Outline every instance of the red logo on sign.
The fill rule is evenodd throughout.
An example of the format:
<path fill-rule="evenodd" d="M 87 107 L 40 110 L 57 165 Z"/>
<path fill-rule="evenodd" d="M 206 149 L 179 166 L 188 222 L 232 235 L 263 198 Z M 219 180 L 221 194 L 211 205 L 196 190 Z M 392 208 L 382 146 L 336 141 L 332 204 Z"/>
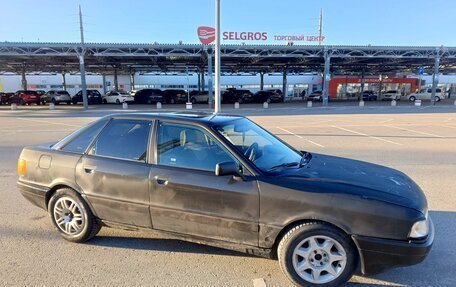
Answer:
<path fill-rule="evenodd" d="M 198 27 L 197 31 L 199 38 L 200 42 L 205 45 L 212 43 L 215 39 L 215 29 L 211 27 L 201 26 L 199 27 Z"/>

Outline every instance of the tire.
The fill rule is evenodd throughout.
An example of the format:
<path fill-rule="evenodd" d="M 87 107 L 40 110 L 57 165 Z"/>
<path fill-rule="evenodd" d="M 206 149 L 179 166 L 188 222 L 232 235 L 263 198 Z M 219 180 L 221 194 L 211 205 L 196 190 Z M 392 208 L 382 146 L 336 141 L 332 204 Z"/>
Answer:
<path fill-rule="evenodd" d="M 78 102 L 78 101 L 74 99 L 73 101 L 72 99 L 72 102 L 75 106 Z"/>
<path fill-rule="evenodd" d="M 67 105 L 71 105 L 71 101 L 67 101 L 66 103 Z"/>
<path fill-rule="evenodd" d="M 25 105 L 26 104 L 24 100 L 22 98 L 19 102 L 20 105 Z"/>
<path fill-rule="evenodd" d="M 409 96 L 409 100 L 413 102 L 417 99 L 416 98 L 415 96 L 411 96 L 410 98 Z"/>
<path fill-rule="evenodd" d="M 63 238 L 71 242 L 80 243 L 90 240 L 98 233 L 101 228 L 101 224 L 96 220 L 87 204 L 77 192 L 69 188 L 64 188 L 58 190 L 51 198 L 48 205 L 48 210 L 52 223 Z M 80 220 L 76 220 L 73 218 L 77 216 Z M 61 222 L 59 227 L 57 221 Z"/>
<path fill-rule="evenodd" d="M 39 100 L 38 102 L 35 103 L 39 106 L 41 103 Z"/>
<path fill-rule="evenodd" d="M 120 103 L 119 99 L 116 99 L 116 104 L 120 104 Z"/>
<path fill-rule="evenodd" d="M 191 99 L 191 103 L 194 104 L 198 103 L 197 102 L 195 98 L 193 96 Z"/>
<path fill-rule="evenodd" d="M 332 287 L 339 286 L 346 282 L 352 277 L 358 262 L 358 256 L 354 244 L 346 234 L 330 225 L 318 222 L 308 222 L 296 226 L 288 231 L 283 237 L 278 245 L 277 252 L 280 266 L 282 270 L 291 281 L 298 286 L 317 287 Z M 306 264 L 301 272 L 296 271 L 300 264 Z M 330 248 L 325 250 L 325 243 L 332 244 Z M 313 276 L 320 274 L 318 279 Z M 332 274 L 325 270 L 332 270 Z M 308 243 L 314 242 L 312 246 Z"/>
<path fill-rule="evenodd" d="M 102 104 L 107 104 L 107 100 L 105 99 L 104 98 L 102 102 L 104 103 Z"/>
<path fill-rule="evenodd" d="M 169 102 L 171 104 L 175 104 L 175 102 L 176 102 L 174 98 L 171 98 Z"/>
<path fill-rule="evenodd" d="M 441 100 L 439 96 L 436 96 L 435 99 L 436 102 L 439 102 Z"/>

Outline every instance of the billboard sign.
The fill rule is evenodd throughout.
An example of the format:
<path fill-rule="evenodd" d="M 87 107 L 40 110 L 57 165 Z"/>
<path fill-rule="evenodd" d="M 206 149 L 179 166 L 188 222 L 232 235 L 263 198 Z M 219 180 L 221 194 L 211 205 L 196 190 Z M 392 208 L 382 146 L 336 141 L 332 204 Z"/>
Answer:
<path fill-rule="evenodd" d="M 273 35 L 271 36 L 268 32 L 260 31 L 222 31 L 222 39 L 225 41 L 265 41 L 272 40 L 278 42 L 322 42 L 325 38 L 324 36 L 302 35 L 287 35 L 289 34 Z M 203 26 L 197 27 L 197 32 L 199 39 L 201 43 L 207 45 L 215 41 L 215 29 L 211 27 Z"/>

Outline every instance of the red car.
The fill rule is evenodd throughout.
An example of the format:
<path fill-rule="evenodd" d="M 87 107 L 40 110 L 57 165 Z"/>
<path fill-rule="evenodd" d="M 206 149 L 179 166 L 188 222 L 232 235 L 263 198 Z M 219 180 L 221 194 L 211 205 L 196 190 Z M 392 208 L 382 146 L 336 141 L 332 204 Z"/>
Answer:
<path fill-rule="evenodd" d="M 40 105 L 40 99 L 41 101 L 39 94 L 35 91 L 24 90 L 20 90 L 13 94 L 14 95 L 9 98 L 9 103 L 14 103 L 22 105 L 36 103 L 34 104 Z"/>
<path fill-rule="evenodd" d="M 9 102 L 9 98 L 15 93 L 6 93 L 2 92 L 1 94 L 0 92 L 0 104 L 8 104 Z"/>

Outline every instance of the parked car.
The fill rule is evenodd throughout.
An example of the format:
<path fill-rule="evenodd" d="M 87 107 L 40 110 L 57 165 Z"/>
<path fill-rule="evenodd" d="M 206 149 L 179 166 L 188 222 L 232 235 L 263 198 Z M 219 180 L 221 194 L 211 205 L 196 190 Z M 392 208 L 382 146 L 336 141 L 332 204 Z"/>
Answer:
<path fill-rule="evenodd" d="M 190 99 L 193 104 L 200 103 L 208 103 L 209 101 L 209 92 L 207 91 L 199 91 L 195 90 L 190 92 Z M 212 93 L 213 98 L 214 100 L 214 93 Z M 222 102 L 223 100 L 223 96 L 221 100 Z"/>
<path fill-rule="evenodd" d="M 70 95 L 67 91 L 61 90 L 51 90 L 40 96 L 42 104 L 51 103 L 58 104 L 63 102 L 69 104 L 67 105 L 71 104 L 71 100 L 72 100 Z"/>
<path fill-rule="evenodd" d="M 47 91 L 41 90 L 35 90 L 40 97 L 44 95 L 46 92 Z"/>
<path fill-rule="evenodd" d="M 39 96 L 36 91 L 26 90 L 18 90 L 20 91 L 16 91 L 13 95 L 9 97 L 9 103 L 14 103 L 22 105 L 31 104 L 35 104 L 40 105 L 41 101 Z"/>
<path fill-rule="evenodd" d="M 129 94 L 132 96 L 136 96 L 135 95 L 137 91 L 138 90 L 130 90 Z"/>
<path fill-rule="evenodd" d="M 318 101 L 322 102 L 323 98 L 322 93 L 322 91 L 316 91 L 304 97 L 304 100 L 309 101 Z"/>
<path fill-rule="evenodd" d="M 273 102 L 281 102 L 284 100 L 283 99 L 282 95 L 272 91 L 257 91 L 253 96 L 253 102 L 261 103 L 268 102 L 268 103 Z"/>
<path fill-rule="evenodd" d="M 135 94 L 134 98 L 134 102 L 140 104 L 150 104 L 159 102 L 163 102 L 163 93 L 161 90 L 157 89 L 141 89 L 143 90 L 138 90 Z"/>
<path fill-rule="evenodd" d="M 401 96 L 401 95 L 400 91 L 396 90 L 388 90 L 388 91 L 382 94 L 381 98 L 382 102 L 384 100 L 396 100 L 396 101 L 400 100 Z"/>
<path fill-rule="evenodd" d="M 174 104 L 177 103 L 186 103 L 188 99 L 188 96 L 186 91 L 184 90 L 180 90 L 168 89 L 163 91 L 163 99 L 164 103 Z"/>
<path fill-rule="evenodd" d="M 253 101 L 253 94 L 251 91 L 232 88 L 227 88 L 222 94 L 222 95 L 224 102 L 229 103 L 236 103 L 234 102 L 243 103 L 249 103 Z"/>
<path fill-rule="evenodd" d="M 14 93 L 6 93 L 2 92 L 1 94 L 0 92 L 0 104 L 7 104 L 11 103 L 9 101 L 10 97 L 14 95 Z"/>
<path fill-rule="evenodd" d="M 102 97 L 101 93 L 97 90 L 93 89 L 88 89 L 87 92 L 88 104 L 101 104 L 102 102 Z M 75 104 L 83 102 L 82 91 L 81 89 L 79 92 L 75 94 L 72 98 L 72 103 Z"/>
<path fill-rule="evenodd" d="M 365 90 L 367 91 L 363 91 L 362 96 L 362 100 L 365 101 L 377 101 L 377 97 L 378 98 L 374 91 L 370 90 Z"/>
<path fill-rule="evenodd" d="M 134 102 L 134 97 L 129 94 L 128 92 L 124 91 L 114 91 L 114 90 L 106 93 L 102 98 L 104 100 L 102 100 L 104 104 L 111 103 L 120 104 L 126 102 L 124 103 L 129 103 Z"/>
<path fill-rule="evenodd" d="M 18 188 L 25 198 L 49 213 L 51 222 L 63 238 L 72 242 L 84 242 L 96 236 L 102 226 L 139 230 L 153 230 L 169 238 L 176 238 L 240 251 L 270 258 L 278 258 L 282 270 L 293 283 L 300 286 L 340 286 L 349 279 L 358 267 L 363 274 L 373 274 L 392 267 L 416 264 L 424 260 L 431 248 L 434 238 L 434 230 L 424 193 L 416 183 L 403 173 L 393 169 L 366 162 L 296 150 L 248 119 L 240 116 L 206 113 L 151 113 L 110 115 L 76 131 L 53 145 L 42 145 L 23 148 L 18 161 Z"/>
<path fill-rule="evenodd" d="M 432 88 L 423 88 L 421 90 L 411 94 L 407 97 L 409 101 L 422 100 L 431 100 L 432 96 Z M 445 94 L 443 90 L 440 88 L 436 88 L 435 101 L 437 102 L 445 98 Z"/>

